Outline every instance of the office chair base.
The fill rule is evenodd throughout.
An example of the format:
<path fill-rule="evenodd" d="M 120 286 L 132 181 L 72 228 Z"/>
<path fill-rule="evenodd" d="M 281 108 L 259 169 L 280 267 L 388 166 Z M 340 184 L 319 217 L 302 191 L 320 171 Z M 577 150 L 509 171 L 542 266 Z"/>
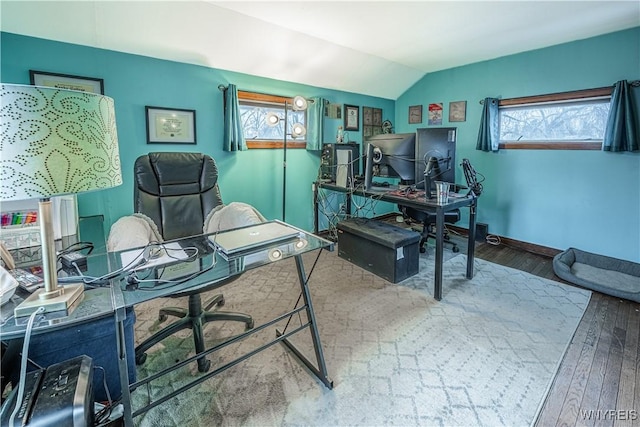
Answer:
<path fill-rule="evenodd" d="M 456 242 L 451 241 L 451 239 L 449 235 L 444 235 L 443 242 L 443 243 L 451 245 L 451 249 L 453 253 L 458 253 L 460 250 Z M 431 238 L 435 239 L 435 235 L 431 234 L 429 234 L 427 238 L 422 238 L 419 244 L 419 249 L 420 253 L 426 253 L 427 251 L 426 247 L 427 239 Z"/>
<path fill-rule="evenodd" d="M 184 308 L 176 307 L 168 307 L 159 310 L 158 318 L 159 322 L 163 322 L 167 320 L 168 316 L 172 316 L 180 318 L 183 318 L 189 315 L 189 310 Z M 222 294 L 218 294 L 207 302 L 204 307 L 204 311 L 208 311 L 214 306 L 221 307 L 225 305 L 225 300 Z"/>
<path fill-rule="evenodd" d="M 137 365 L 144 364 L 147 358 L 146 351 L 166 338 L 181 330 L 189 328 L 193 330 L 193 334 L 196 353 L 202 353 L 205 349 L 203 329 L 205 324 L 209 322 L 223 320 L 244 322 L 246 330 L 254 328 L 254 322 L 251 316 L 245 314 L 232 312 L 207 311 L 202 309 L 202 305 L 200 295 L 189 295 L 189 309 L 173 308 L 166 308 L 161 310 L 161 317 L 172 315 L 179 317 L 179 320 L 167 326 L 148 338 L 136 347 L 135 352 L 135 361 Z M 204 356 L 198 359 L 198 372 L 207 372 L 210 367 L 210 362 Z M 224 303 L 223 295 L 218 295 L 207 303 L 207 307 L 211 307 L 216 304 Z"/>

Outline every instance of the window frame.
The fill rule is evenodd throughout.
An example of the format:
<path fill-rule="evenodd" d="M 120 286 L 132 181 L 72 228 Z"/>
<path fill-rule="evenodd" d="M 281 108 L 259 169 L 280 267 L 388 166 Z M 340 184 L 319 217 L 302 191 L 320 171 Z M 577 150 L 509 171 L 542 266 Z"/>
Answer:
<path fill-rule="evenodd" d="M 589 89 L 524 97 L 512 98 L 499 100 L 498 108 L 530 105 L 534 104 L 560 102 L 574 101 L 578 102 L 590 99 L 610 99 L 613 91 L 613 86 Z M 545 142 L 529 141 L 522 142 L 499 142 L 499 149 L 534 149 L 557 150 L 602 150 L 602 142 L 570 141 Z"/>
<path fill-rule="evenodd" d="M 294 98 L 277 95 L 267 94 L 262 93 L 238 90 L 238 101 L 241 105 L 244 100 L 248 104 L 253 103 L 264 103 L 279 104 L 284 108 L 287 102 L 290 110 Z M 247 149 L 280 149 L 284 148 L 284 138 L 281 140 L 274 141 L 272 140 L 246 139 Z M 298 139 L 287 138 L 287 149 L 306 149 L 306 135 L 304 140 Z M 307 126 L 308 117 L 307 115 L 307 111 L 305 111 L 305 126 Z"/>

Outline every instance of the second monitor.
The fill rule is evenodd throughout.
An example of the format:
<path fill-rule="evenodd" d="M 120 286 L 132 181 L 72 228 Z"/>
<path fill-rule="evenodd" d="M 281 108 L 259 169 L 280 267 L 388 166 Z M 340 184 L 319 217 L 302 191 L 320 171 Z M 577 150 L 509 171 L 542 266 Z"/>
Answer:
<path fill-rule="evenodd" d="M 442 181 L 451 183 L 455 183 L 456 177 L 455 169 L 456 169 L 455 159 L 456 143 L 456 128 L 423 128 L 416 131 L 415 167 L 416 183 L 416 188 L 421 189 L 425 189 L 425 181 L 428 181 L 429 192 L 428 196 L 435 191 L 435 181 Z"/>
<path fill-rule="evenodd" d="M 409 185 L 415 183 L 415 157 L 416 133 L 406 133 L 404 134 L 382 134 L 373 136 L 366 141 L 367 145 L 366 149 L 367 154 L 365 162 L 365 190 L 371 189 L 373 176 L 387 177 L 392 178 L 399 178 L 402 184 Z"/>

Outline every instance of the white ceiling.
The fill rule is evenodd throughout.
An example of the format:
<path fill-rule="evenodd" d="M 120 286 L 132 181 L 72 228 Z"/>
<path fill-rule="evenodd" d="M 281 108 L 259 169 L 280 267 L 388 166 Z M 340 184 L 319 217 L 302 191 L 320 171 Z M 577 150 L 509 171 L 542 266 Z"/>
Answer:
<path fill-rule="evenodd" d="M 640 25 L 640 1 L 451 1 L 240 1 L 16 1 L 0 0 L 1 30 L 21 34 L 189 63 L 315 86 L 376 96 L 395 100 L 426 73 L 620 30 Z"/>

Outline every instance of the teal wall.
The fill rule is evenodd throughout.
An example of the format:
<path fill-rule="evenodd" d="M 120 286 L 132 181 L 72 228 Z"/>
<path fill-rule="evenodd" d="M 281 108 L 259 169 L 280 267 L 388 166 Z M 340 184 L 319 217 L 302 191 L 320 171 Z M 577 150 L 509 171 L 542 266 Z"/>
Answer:
<path fill-rule="evenodd" d="M 8 33 L 0 33 L 1 51 L 1 79 L 3 83 L 29 84 L 29 69 L 100 78 L 104 79 L 105 95 L 112 97 L 115 103 L 124 184 L 117 188 L 78 196 L 80 216 L 104 214 L 106 232 L 115 220 L 132 212 L 133 163 L 139 155 L 152 151 L 196 151 L 208 154 L 216 159 L 221 174 L 219 181 L 224 202 L 240 201 L 253 205 L 268 218 L 281 218 L 282 202 L 283 149 L 258 149 L 234 153 L 222 152 L 223 124 L 223 99 L 217 85 L 236 84 L 239 89 L 292 96 L 321 96 L 333 103 L 382 108 L 384 118 L 393 118 L 395 114 L 395 102 L 391 100 L 279 81 L 216 69 L 29 37 Z M 320 153 L 291 148 L 287 152 L 287 222 L 310 231 L 313 226 L 312 182 L 316 179 L 320 161 Z M 197 145 L 161 144 L 146 145 L 145 110 L 146 105 L 196 110 Z M 341 120 L 325 118 L 325 142 L 334 142 L 337 127 L 343 124 Z M 361 142 L 361 132 L 350 132 L 350 142 Z"/>
<path fill-rule="evenodd" d="M 640 261 L 640 154 L 591 151 L 502 150 L 498 153 L 485 153 L 475 150 L 481 107 L 478 101 L 488 96 L 507 98 L 607 86 L 621 79 L 635 80 L 640 78 L 640 27 L 634 29 L 428 74 L 396 101 L 273 80 L 216 69 L 4 33 L 0 33 L 1 61 L 1 82 L 29 84 L 29 69 L 104 78 L 105 94 L 115 99 L 124 184 L 115 189 L 81 195 L 79 205 L 81 215 L 105 214 L 107 226 L 132 210 L 132 167 L 136 156 L 151 151 L 200 151 L 214 156 L 221 171 L 220 184 L 225 202 L 241 201 L 255 205 L 267 218 L 281 218 L 282 150 L 252 150 L 236 153 L 222 152 L 222 95 L 216 86 L 233 82 L 241 89 L 287 95 L 322 96 L 334 103 L 383 108 L 383 117 L 392 119 L 396 133 L 409 132 L 426 125 L 426 109 L 429 102 L 443 102 L 445 106 L 443 125 L 458 127 L 457 160 L 468 157 L 476 169 L 486 176 L 485 191 L 479 201 L 478 220 L 489 224 L 490 233 L 558 249 L 573 247 L 633 261 Z M 317 175 L 320 153 L 303 150 L 288 150 L 287 221 L 310 231 L 313 225 L 311 183 Z M 198 145 L 146 145 L 144 105 L 193 109 L 197 111 Z M 466 122 L 448 123 L 448 102 L 467 100 Z M 407 125 L 409 105 L 424 105 L 423 125 Z M 325 118 L 325 141 L 332 141 L 340 121 Z M 361 132 L 350 132 L 351 141 L 361 142 Z M 375 214 L 387 212 L 393 206 L 379 206 Z M 458 165 L 458 183 L 464 183 L 464 177 Z"/>
<path fill-rule="evenodd" d="M 497 153 L 486 153 L 475 150 L 481 111 L 480 100 L 486 97 L 510 98 L 608 86 L 620 80 L 640 80 L 640 27 L 633 29 L 428 74 L 400 97 L 396 103 L 396 132 L 405 132 L 426 126 L 426 116 L 421 126 L 407 124 L 408 106 L 423 104 L 425 111 L 429 103 L 444 102 L 443 126 L 456 126 L 458 130 L 457 149 L 457 182 L 464 183 L 464 175 L 459 165 L 463 158 L 468 158 L 477 171 L 485 175 L 484 192 L 479 200 L 478 221 L 489 224 L 489 232 L 519 240 L 558 249 L 572 247 L 632 261 L 640 262 L 640 153 L 613 153 L 598 151 L 554 150 L 502 150 Z M 467 122 L 448 123 L 448 102 L 467 100 Z M 640 113 L 640 87 L 635 90 L 636 113 Z M 466 212 L 461 224 L 466 224 Z"/>

